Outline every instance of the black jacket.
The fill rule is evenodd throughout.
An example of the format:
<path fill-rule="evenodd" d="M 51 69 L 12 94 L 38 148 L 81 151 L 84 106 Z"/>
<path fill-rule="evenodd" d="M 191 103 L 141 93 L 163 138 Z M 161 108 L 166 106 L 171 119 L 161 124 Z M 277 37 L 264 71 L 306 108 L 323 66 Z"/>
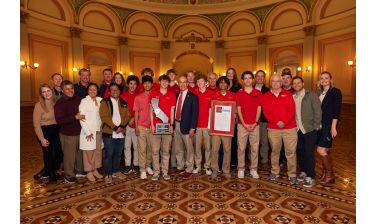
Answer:
<path fill-rule="evenodd" d="M 185 98 L 184 102 L 182 106 L 181 115 L 180 127 L 181 133 L 185 135 L 189 133 L 190 129 L 196 129 L 197 124 L 198 112 L 198 97 L 194 94 L 192 92 L 188 91 Z M 175 110 L 177 111 L 178 96 L 177 95 L 177 100 Z"/>
<path fill-rule="evenodd" d="M 260 122 L 263 122 L 268 123 L 268 121 L 265 117 L 263 113 L 263 107 L 262 109 L 260 118 Z M 264 85 L 262 85 L 261 91 L 263 95 L 270 90 L 269 88 Z M 254 87 L 255 89 L 255 86 Z"/>
<path fill-rule="evenodd" d="M 339 119 L 340 117 L 341 108 L 342 102 L 342 96 L 341 91 L 337 88 L 333 87 L 328 90 L 322 102 L 321 108 L 322 110 L 322 124 L 331 124 L 333 119 Z"/>

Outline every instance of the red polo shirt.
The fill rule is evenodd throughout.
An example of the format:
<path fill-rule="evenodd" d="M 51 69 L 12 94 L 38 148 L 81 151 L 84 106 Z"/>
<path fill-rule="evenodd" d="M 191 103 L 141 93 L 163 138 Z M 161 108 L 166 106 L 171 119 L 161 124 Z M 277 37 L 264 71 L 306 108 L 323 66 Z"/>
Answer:
<path fill-rule="evenodd" d="M 131 91 L 125 91 L 120 95 L 120 99 L 121 98 L 126 101 L 128 105 L 128 109 L 130 116 L 130 118 L 134 118 L 134 113 L 133 108 L 134 104 L 134 100 L 137 94 L 136 92 L 132 93 L 129 92 Z M 135 128 L 135 124 L 129 126 L 132 128 Z"/>
<path fill-rule="evenodd" d="M 175 94 L 179 94 L 180 93 L 180 89 L 178 85 L 176 84 L 172 86 L 169 85 L 168 87 L 168 91 L 171 92 Z"/>
<path fill-rule="evenodd" d="M 214 92 L 212 100 L 216 100 L 229 101 L 236 101 L 236 94 L 227 90 L 225 95 L 222 95 L 219 90 L 215 92 Z"/>
<path fill-rule="evenodd" d="M 194 87 L 191 87 L 189 84 L 188 86 L 188 90 L 193 93 L 195 94 L 198 90 L 199 92 L 199 88 L 196 84 Z"/>
<path fill-rule="evenodd" d="M 151 99 L 154 98 L 159 98 L 159 108 L 166 114 L 168 118 L 168 122 L 171 123 L 170 117 L 171 113 L 171 108 L 175 106 L 176 104 L 176 96 L 175 94 L 171 92 L 167 92 L 166 94 L 162 94 L 159 88 L 159 91 L 157 91 L 151 92 L 149 102 L 150 106 L 151 104 Z M 154 120 L 153 125 L 156 126 L 156 123 L 162 123 L 162 121 L 154 115 Z"/>
<path fill-rule="evenodd" d="M 160 89 L 160 84 L 158 83 L 153 83 L 153 85 L 151 91 L 152 92 L 161 90 Z M 140 93 L 144 92 L 144 88 L 142 84 L 140 84 L 137 89 L 138 89 L 138 93 Z"/>
<path fill-rule="evenodd" d="M 209 90 L 206 88 L 207 89 L 203 92 L 202 93 L 199 89 L 196 93 L 196 94 L 198 97 L 198 106 L 199 110 L 198 111 L 198 115 L 197 128 L 208 128 L 209 112 L 210 106 L 211 108 L 211 104 L 210 102 L 213 97 L 214 92 Z"/>
<path fill-rule="evenodd" d="M 143 92 L 135 96 L 133 108 L 134 112 L 138 112 L 139 114 L 139 116 L 138 121 L 135 121 L 138 125 L 143 127 L 146 128 L 150 128 L 151 123 L 150 118 L 150 98 L 149 100 L 150 95 L 149 95 L 145 92 Z"/>
<path fill-rule="evenodd" d="M 274 95 L 271 90 L 267 92 L 263 95 L 263 112 L 268 122 L 267 128 L 276 129 L 290 129 L 296 127 L 295 114 L 295 103 L 292 94 L 287 90 L 282 89 L 278 96 Z M 285 128 L 280 128 L 276 125 L 280 120 L 285 124 Z"/>
<path fill-rule="evenodd" d="M 258 107 L 262 105 L 262 101 L 263 97 L 262 93 L 258 90 L 254 89 L 252 89 L 250 93 L 247 93 L 244 89 L 240 89 L 236 94 L 236 101 L 237 107 L 240 107 L 242 113 L 243 119 L 246 124 L 252 124 L 256 122 L 256 115 Z M 240 123 L 242 124 L 241 120 Z"/>

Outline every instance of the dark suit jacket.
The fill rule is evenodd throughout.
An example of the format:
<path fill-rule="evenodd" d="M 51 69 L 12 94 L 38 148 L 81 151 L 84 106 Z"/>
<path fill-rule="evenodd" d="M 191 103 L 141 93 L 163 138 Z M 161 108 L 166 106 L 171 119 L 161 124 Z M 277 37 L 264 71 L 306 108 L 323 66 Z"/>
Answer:
<path fill-rule="evenodd" d="M 342 100 L 342 96 L 341 91 L 337 88 L 333 87 L 328 90 L 322 102 L 321 108 L 322 110 L 322 124 L 331 124 L 332 120 L 335 119 L 339 119 L 340 117 L 341 108 Z"/>
<path fill-rule="evenodd" d="M 264 122 L 268 123 L 268 121 L 265 117 L 263 113 L 263 107 L 262 109 L 260 118 L 260 122 Z M 269 88 L 264 85 L 263 84 L 261 90 L 262 94 L 264 94 L 270 90 Z M 255 89 L 255 86 L 254 87 Z"/>
<path fill-rule="evenodd" d="M 189 134 L 190 129 L 196 129 L 197 124 L 198 110 L 198 97 L 194 94 L 192 92 L 188 91 L 182 107 L 181 114 L 180 129 L 182 134 Z M 175 109 L 177 112 L 177 108 L 178 98 L 179 94 L 178 93 L 176 100 L 177 100 Z"/>

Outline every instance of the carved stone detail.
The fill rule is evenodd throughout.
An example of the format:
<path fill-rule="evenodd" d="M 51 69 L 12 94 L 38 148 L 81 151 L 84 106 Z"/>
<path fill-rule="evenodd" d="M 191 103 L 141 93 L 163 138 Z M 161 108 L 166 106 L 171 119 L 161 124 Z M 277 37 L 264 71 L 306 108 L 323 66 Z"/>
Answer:
<path fill-rule="evenodd" d="M 218 40 L 214 43 L 216 44 L 216 48 L 224 48 L 224 44 L 226 42 L 223 40 Z"/>
<path fill-rule="evenodd" d="M 303 30 L 305 32 L 305 36 L 311 36 L 315 35 L 316 30 L 316 26 L 315 25 L 311 25 L 311 26 L 304 27 Z"/>
<path fill-rule="evenodd" d="M 265 35 L 263 36 L 259 36 L 258 39 L 258 44 L 267 44 L 267 36 Z"/>
<path fill-rule="evenodd" d="M 26 20 L 29 18 L 30 14 L 26 12 L 22 11 L 20 11 L 20 22 L 26 24 Z"/>
<path fill-rule="evenodd" d="M 118 38 L 119 44 L 120 45 L 128 45 L 128 38 L 126 37 L 120 37 Z"/>
<path fill-rule="evenodd" d="M 164 49 L 170 49 L 170 41 L 161 41 L 161 48 Z"/>
<path fill-rule="evenodd" d="M 79 28 L 73 27 L 70 28 L 71 36 L 73 38 L 80 38 L 80 34 L 81 34 L 83 30 Z"/>

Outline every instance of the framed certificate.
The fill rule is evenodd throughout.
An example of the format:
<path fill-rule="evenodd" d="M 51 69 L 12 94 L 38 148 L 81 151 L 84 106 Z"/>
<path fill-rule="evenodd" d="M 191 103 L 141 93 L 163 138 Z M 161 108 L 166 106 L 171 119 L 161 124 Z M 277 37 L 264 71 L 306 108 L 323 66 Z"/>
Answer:
<path fill-rule="evenodd" d="M 211 108 L 210 129 L 210 134 L 212 135 L 233 136 L 234 136 L 235 110 L 236 112 L 236 102 L 234 101 L 228 101 L 212 100 L 211 103 Z"/>

